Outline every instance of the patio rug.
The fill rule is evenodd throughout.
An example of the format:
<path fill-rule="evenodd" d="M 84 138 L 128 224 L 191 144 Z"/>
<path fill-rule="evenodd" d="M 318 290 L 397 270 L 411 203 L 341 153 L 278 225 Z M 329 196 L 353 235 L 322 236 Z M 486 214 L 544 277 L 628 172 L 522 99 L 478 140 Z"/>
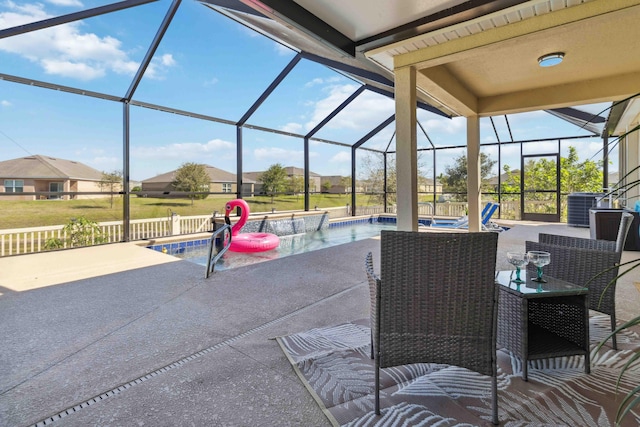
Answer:
<path fill-rule="evenodd" d="M 491 425 L 490 378 L 462 368 L 438 364 L 415 364 L 381 370 L 381 416 L 374 414 L 374 363 L 370 356 L 370 332 L 368 319 L 350 323 L 311 330 L 277 339 L 292 366 L 334 426 L 466 426 Z M 579 356 L 549 359 L 529 362 L 529 382 L 521 380 L 521 361 L 504 350 L 498 350 L 498 388 L 500 425 L 508 426 L 613 426 L 617 409 L 622 397 L 634 387 L 640 384 L 640 366 L 636 363 L 635 368 L 626 373 L 617 390 L 616 383 L 620 370 L 640 345 L 640 338 L 636 332 L 626 331 L 618 334 L 618 352 L 605 345 L 596 356 L 592 353 L 591 375 L 584 374 L 584 358 Z M 592 350 L 607 334 L 610 323 L 607 316 L 597 315 L 590 318 L 590 330 Z M 640 426 L 640 411 L 636 410 L 624 419 L 621 425 Z"/>

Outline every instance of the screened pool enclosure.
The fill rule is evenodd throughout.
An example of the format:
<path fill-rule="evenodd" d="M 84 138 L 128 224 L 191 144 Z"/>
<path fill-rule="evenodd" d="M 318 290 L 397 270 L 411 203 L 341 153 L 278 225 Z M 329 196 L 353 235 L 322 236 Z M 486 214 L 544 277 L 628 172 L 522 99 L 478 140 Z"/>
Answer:
<path fill-rule="evenodd" d="M 130 0 L 119 2 L 89 1 L 68 6 L 6 3 L 0 7 L 0 138 L 4 139 L 0 167 L 5 189 L 0 195 L 3 210 L 21 218 L 20 227 L 9 221 L 3 229 L 52 225 L 44 214 L 56 203 L 72 202 L 72 216 L 121 223 L 121 241 L 132 241 L 131 221 L 141 217 L 170 218 L 173 214 L 211 216 L 216 209 L 200 200 L 249 199 L 255 212 L 288 210 L 278 198 L 285 195 L 301 202 L 299 208 L 306 211 L 344 205 L 344 214 L 396 213 L 396 112 L 394 76 L 353 56 L 340 54 L 323 42 L 313 43 L 293 28 L 237 0 L 176 1 Z M 599 192 L 618 181 L 618 145 L 609 143 L 605 130 L 610 102 L 484 117 L 480 118 L 480 152 L 483 159 L 482 200 L 500 202 L 500 218 L 527 219 L 527 215 L 552 214 L 548 220 L 566 221 L 567 194 L 580 191 Z M 457 216 L 467 208 L 466 176 L 458 175 L 467 156 L 466 122 L 419 90 L 416 101 L 417 179 L 419 214 Z M 186 163 L 204 164 L 228 174 L 196 192 L 151 186 L 155 181 L 171 185 L 170 175 Z M 288 170 L 289 185 L 270 193 L 260 189 L 261 174 L 276 163 Z M 11 170 L 10 166 L 15 159 L 53 159 L 38 165 L 46 171 Z M 56 166 L 63 160 L 103 174 L 77 176 Z M 579 171 L 594 167 L 587 179 L 572 180 L 562 169 L 565 165 Z M 121 177 L 105 183 L 104 173 Z"/>

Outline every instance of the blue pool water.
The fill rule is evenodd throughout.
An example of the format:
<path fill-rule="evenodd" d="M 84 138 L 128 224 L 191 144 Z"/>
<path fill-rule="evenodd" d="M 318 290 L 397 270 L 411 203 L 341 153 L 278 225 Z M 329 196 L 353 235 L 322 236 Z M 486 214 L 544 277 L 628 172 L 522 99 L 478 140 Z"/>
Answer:
<path fill-rule="evenodd" d="M 333 224 L 327 229 L 301 234 L 286 236 L 280 236 L 280 244 L 278 248 L 269 251 L 256 253 L 243 253 L 227 251 L 216 265 L 215 270 L 218 271 L 252 264 L 316 250 L 378 236 L 381 230 L 396 230 L 396 224 L 390 222 L 384 223 L 351 222 Z M 201 239 L 154 246 L 149 248 L 162 251 L 162 247 L 170 254 L 177 257 L 203 266 L 207 265 L 209 239 Z"/>

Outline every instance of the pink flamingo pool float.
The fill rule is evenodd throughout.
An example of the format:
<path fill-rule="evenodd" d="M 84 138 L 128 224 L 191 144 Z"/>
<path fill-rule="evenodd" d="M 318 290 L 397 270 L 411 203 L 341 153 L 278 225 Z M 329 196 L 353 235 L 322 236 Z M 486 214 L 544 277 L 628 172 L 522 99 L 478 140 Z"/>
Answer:
<path fill-rule="evenodd" d="M 241 199 L 235 199 L 228 202 L 225 207 L 225 223 L 230 224 L 229 216 L 232 210 L 236 207 L 241 207 L 241 216 L 239 221 L 232 226 L 231 231 L 231 244 L 228 250 L 236 252 L 261 252 L 270 250 L 276 248 L 279 244 L 279 236 L 269 233 L 240 233 L 241 228 L 246 224 L 250 211 L 247 203 Z"/>

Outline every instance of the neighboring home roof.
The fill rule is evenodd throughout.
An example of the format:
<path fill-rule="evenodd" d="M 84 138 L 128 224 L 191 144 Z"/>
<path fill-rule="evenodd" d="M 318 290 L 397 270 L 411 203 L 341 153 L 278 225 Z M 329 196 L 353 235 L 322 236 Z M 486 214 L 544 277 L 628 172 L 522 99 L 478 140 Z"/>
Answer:
<path fill-rule="evenodd" d="M 259 171 L 255 172 L 247 172 L 243 174 L 243 177 L 246 179 L 244 180 L 248 179 L 252 180 L 256 182 L 260 182 L 260 178 L 264 171 Z"/>
<path fill-rule="evenodd" d="M 204 166 L 210 178 L 210 182 L 223 183 L 236 183 L 237 180 L 236 175 L 227 171 L 205 164 Z M 175 174 L 178 170 L 174 170 L 163 174 L 141 181 L 144 183 L 165 182 L 173 182 Z M 247 179 L 245 173 L 243 181 L 245 183 L 256 183 L 251 179 Z"/>
<path fill-rule="evenodd" d="M 288 176 L 304 176 L 304 169 L 296 167 L 290 166 L 283 168 Z M 249 178 L 254 180 L 260 182 L 260 176 L 267 171 L 253 171 L 251 172 L 246 172 L 242 175 L 246 178 Z M 309 177 L 321 177 L 321 175 L 313 172 L 309 170 Z"/>
<path fill-rule="evenodd" d="M 334 175 L 330 176 L 322 176 L 322 181 L 325 182 L 329 182 L 333 185 L 342 185 L 342 181 L 345 177 L 338 175 Z"/>
<path fill-rule="evenodd" d="M 103 173 L 91 167 L 79 162 L 75 161 L 39 155 L 29 156 L 0 162 L 0 177 L 10 178 L 33 179 L 70 179 L 91 180 L 98 181 L 102 179 Z"/>
<path fill-rule="evenodd" d="M 520 177 L 520 171 L 519 169 L 516 169 L 512 170 L 508 173 L 502 173 L 500 176 L 500 182 L 503 183 L 508 182 L 510 177 Z M 494 176 L 487 179 L 487 183 L 493 185 L 498 185 L 498 176 Z"/>
<path fill-rule="evenodd" d="M 296 167 L 290 166 L 284 168 L 288 176 L 303 176 L 304 174 L 304 170 L 305 169 Z M 311 171 L 309 171 L 309 176 L 317 177 L 321 176 L 320 175 Z"/>

